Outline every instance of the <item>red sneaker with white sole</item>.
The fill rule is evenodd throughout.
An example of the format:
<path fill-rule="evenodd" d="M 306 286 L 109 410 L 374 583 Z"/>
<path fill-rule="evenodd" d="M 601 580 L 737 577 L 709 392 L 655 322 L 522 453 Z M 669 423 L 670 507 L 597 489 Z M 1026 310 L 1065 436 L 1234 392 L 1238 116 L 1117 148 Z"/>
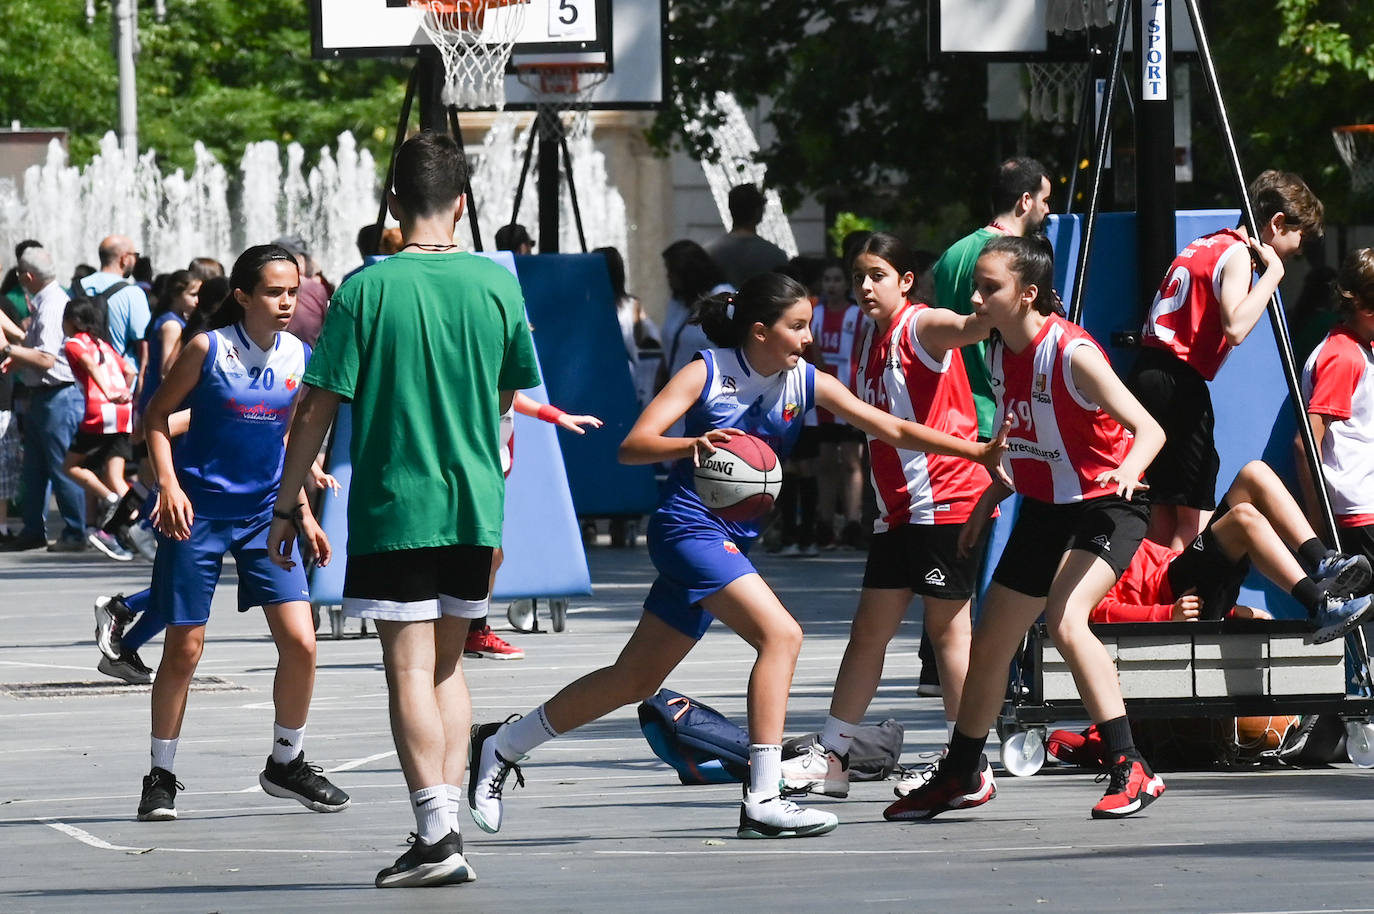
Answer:
<path fill-rule="evenodd" d="M 1092 818 L 1109 819 L 1121 818 L 1139 812 L 1165 792 L 1165 784 L 1162 778 L 1152 772 L 1143 760 L 1119 754 L 1105 775 L 1110 781 L 1104 797 L 1092 809 Z"/>
<path fill-rule="evenodd" d="M 942 759 L 929 779 L 922 785 L 887 807 L 884 812 L 884 818 L 890 821 L 903 821 L 928 819 L 946 811 L 971 808 L 982 805 L 996 796 L 996 785 L 987 759 L 984 755 L 980 761 L 977 786 L 973 790 L 969 790 L 965 781 L 960 777 L 949 774 L 941 770 L 948 760 Z"/>
<path fill-rule="evenodd" d="M 1104 768 L 1107 762 L 1105 744 L 1095 724 L 1078 733 L 1066 730 L 1055 730 L 1049 736 L 1046 742 L 1046 747 L 1049 754 L 1062 763 L 1086 768 Z"/>
<path fill-rule="evenodd" d="M 502 660 L 515 660 L 524 659 L 525 654 L 523 650 L 510 644 L 494 632 L 488 623 L 470 630 L 466 639 L 464 651 L 466 656 Z"/>

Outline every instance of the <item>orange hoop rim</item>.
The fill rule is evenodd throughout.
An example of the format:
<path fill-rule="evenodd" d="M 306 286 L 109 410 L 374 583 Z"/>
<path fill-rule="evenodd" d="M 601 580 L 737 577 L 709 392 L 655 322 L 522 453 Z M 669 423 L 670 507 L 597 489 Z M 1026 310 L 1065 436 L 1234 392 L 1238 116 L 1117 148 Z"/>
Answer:
<path fill-rule="evenodd" d="M 1354 125 L 1348 125 L 1333 127 L 1332 133 L 1374 133 L 1374 124 L 1356 124 Z"/>
<path fill-rule="evenodd" d="M 511 67 L 517 74 L 522 73 L 534 74 L 545 73 L 596 73 L 607 72 L 609 68 L 604 62 L 512 62 Z M 524 0 L 516 0 L 517 3 Z"/>
<path fill-rule="evenodd" d="M 527 0 L 408 0 L 408 6 L 423 12 L 432 12 L 438 14 L 453 14 L 470 15 L 492 9 L 530 2 Z"/>

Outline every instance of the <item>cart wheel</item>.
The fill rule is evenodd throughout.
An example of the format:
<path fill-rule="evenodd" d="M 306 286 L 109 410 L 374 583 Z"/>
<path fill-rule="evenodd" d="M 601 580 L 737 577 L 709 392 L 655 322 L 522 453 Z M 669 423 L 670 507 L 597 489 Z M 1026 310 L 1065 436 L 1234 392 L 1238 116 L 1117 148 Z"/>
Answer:
<path fill-rule="evenodd" d="M 1046 761 L 1046 753 L 1043 728 L 1034 728 L 1010 734 L 1001 744 L 1001 761 L 1004 768 L 1013 775 L 1019 777 L 1029 777 L 1038 772 Z"/>
<path fill-rule="evenodd" d="M 1374 723 L 1367 721 L 1348 721 L 1346 725 L 1347 735 L 1346 747 L 1348 756 L 1355 765 L 1362 768 L 1374 768 Z"/>
<path fill-rule="evenodd" d="M 552 628 L 556 632 L 561 632 L 565 630 L 568 604 L 566 599 L 557 598 L 549 600 L 549 609 Z"/>
<path fill-rule="evenodd" d="M 513 601 L 508 605 L 506 613 L 509 624 L 516 630 L 525 633 L 533 632 L 536 627 L 536 618 L 534 601 L 527 599 L 519 599 Z"/>

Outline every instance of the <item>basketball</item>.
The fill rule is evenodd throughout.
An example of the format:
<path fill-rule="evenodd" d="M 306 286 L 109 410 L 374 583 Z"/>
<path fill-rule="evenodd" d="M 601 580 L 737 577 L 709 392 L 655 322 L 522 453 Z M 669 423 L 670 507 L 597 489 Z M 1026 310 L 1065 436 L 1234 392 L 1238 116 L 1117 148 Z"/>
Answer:
<path fill-rule="evenodd" d="M 716 445 L 716 452 L 706 456 L 695 470 L 695 489 L 702 502 L 722 519 L 735 522 L 751 521 L 763 516 L 771 509 L 781 486 L 782 470 L 776 454 L 762 439 L 747 434 L 733 437 Z"/>

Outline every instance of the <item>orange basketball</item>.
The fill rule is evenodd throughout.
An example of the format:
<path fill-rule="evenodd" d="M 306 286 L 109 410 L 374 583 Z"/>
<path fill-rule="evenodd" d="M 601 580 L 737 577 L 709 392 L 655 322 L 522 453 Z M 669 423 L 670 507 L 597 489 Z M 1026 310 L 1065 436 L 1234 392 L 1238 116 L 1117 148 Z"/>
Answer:
<path fill-rule="evenodd" d="M 1241 750 L 1261 752 L 1277 749 L 1289 728 L 1297 724 L 1299 717 L 1284 715 L 1238 717 L 1235 722 L 1236 745 Z"/>

